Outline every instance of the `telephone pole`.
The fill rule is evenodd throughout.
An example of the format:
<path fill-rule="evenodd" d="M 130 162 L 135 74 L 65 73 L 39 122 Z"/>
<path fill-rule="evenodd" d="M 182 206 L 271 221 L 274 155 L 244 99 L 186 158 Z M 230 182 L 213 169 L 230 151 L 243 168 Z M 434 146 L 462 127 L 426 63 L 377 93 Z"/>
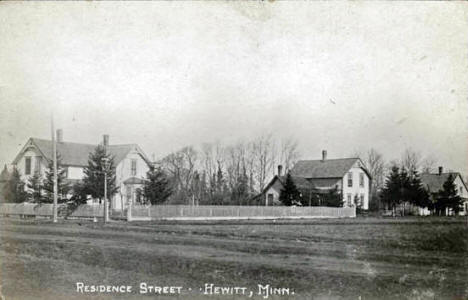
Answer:
<path fill-rule="evenodd" d="M 57 223 L 57 197 L 58 199 L 57 192 L 58 189 L 57 184 L 57 152 L 56 145 L 55 132 L 53 115 L 52 113 L 51 124 L 52 132 L 53 156 L 53 223 Z"/>

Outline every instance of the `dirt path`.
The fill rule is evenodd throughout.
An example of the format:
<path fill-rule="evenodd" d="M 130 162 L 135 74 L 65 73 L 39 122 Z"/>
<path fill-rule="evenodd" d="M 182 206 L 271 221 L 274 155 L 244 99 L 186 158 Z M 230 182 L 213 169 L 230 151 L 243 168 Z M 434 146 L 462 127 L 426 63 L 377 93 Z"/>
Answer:
<path fill-rule="evenodd" d="M 270 226 L 254 225 L 246 227 L 218 226 L 131 226 L 116 224 L 104 227 L 90 223 L 69 223 L 56 226 L 23 222 L 3 223 L 0 229 L 0 258 L 2 262 L 2 283 L 5 295 L 36 295 L 45 286 L 49 293 L 58 293 L 57 298 L 72 292 L 76 281 L 117 282 L 129 282 L 136 285 L 142 280 L 175 283 L 197 287 L 207 282 L 251 286 L 265 282 L 294 288 L 297 292 L 296 298 L 305 299 L 309 296 L 338 297 L 365 297 L 392 298 L 396 295 L 407 297 L 422 294 L 444 297 L 454 289 L 463 290 L 466 278 L 466 269 L 462 267 L 443 267 L 459 264 L 460 256 L 428 251 L 419 259 L 421 252 L 412 252 L 407 249 L 390 249 L 376 247 L 379 243 L 371 238 L 373 230 L 363 227 L 371 233 L 360 239 L 351 235 L 345 236 L 337 232 L 344 231 L 342 223 L 335 228 L 312 225 L 306 228 L 285 226 L 274 229 Z M 291 236 L 289 231 L 302 231 L 299 239 Z M 60 273 L 60 279 L 46 281 L 43 276 L 54 278 Z M 387 236 L 397 236 L 398 231 L 393 232 L 389 231 Z M 275 232 L 275 236 L 264 236 L 265 232 Z M 30 277 L 30 270 L 36 270 L 36 277 Z M 437 265 L 438 261 L 445 261 L 441 266 Z M 24 289 L 27 293 L 17 293 Z"/>

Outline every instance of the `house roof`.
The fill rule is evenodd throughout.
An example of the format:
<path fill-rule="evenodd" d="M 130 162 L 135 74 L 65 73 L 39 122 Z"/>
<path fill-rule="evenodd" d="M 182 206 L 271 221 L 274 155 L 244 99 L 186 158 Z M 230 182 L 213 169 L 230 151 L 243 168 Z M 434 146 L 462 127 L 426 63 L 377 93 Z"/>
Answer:
<path fill-rule="evenodd" d="M 452 180 L 455 180 L 460 174 L 457 172 L 448 172 L 450 173 L 434 174 L 421 174 L 421 181 L 424 187 L 425 187 L 431 192 L 438 192 L 439 190 L 443 189 L 443 184 L 446 182 L 450 175 L 452 175 Z M 465 184 L 463 181 L 462 179 L 463 184 Z"/>
<path fill-rule="evenodd" d="M 294 183 L 297 188 L 302 191 L 312 191 L 315 193 L 328 192 L 329 189 L 333 189 L 336 185 L 338 180 L 337 178 L 329 178 L 309 179 L 302 177 L 295 176 L 291 176 Z M 278 176 L 276 175 L 269 183 L 264 189 L 265 192 L 277 179 L 283 186 L 286 180 L 286 176 Z"/>
<path fill-rule="evenodd" d="M 358 158 L 345 158 L 341 159 L 312 160 L 302 160 L 297 162 L 291 170 L 291 175 L 294 176 L 308 178 L 340 178 L 344 176 L 355 163 L 357 161 L 361 160 Z M 369 175 L 365 169 L 363 168 L 366 172 Z"/>
<path fill-rule="evenodd" d="M 94 151 L 97 145 L 67 142 L 57 142 L 57 152 L 60 154 L 63 165 L 76 166 L 81 166 L 83 167 L 88 165 L 89 154 Z M 121 162 L 132 149 L 136 148 L 147 163 L 150 164 L 149 160 L 140 148 L 135 144 L 128 144 L 124 145 L 109 145 L 107 148 L 109 152 L 114 158 L 115 165 Z M 31 141 L 32 145 L 33 143 L 48 161 L 52 160 L 53 151 L 52 149 L 53 145 L 51 140 L 40 139 L 36 138 L 31 138 L 26 145 Z M 24 150 L 24 148 L 15 159 L 13 163 L 16 164 Z"/>
<path fill-rule="evenodd" d="M 295 185 L 298 189 L 312 189 L 313 187 L 312 183 L 305 178 L 301 177 L 291 176 L 292 179 Z M 281 183 L 284 185 L 286 181 L 286 177 L 288 176 L 281 176 L 279 177 L 278 177 Z"/>

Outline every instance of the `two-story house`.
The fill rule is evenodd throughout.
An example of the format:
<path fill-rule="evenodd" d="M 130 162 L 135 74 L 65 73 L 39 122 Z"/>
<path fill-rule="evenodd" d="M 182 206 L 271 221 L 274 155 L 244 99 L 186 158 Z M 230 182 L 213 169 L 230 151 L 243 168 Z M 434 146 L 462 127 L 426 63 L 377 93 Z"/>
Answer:
<path fill-rule="evenodd" d="M 136 200 L 137 189 L 141 188 L 151 164 L 150 161 L 140 147 L 136 144 L 114 145 L 109 145 L 109 135 L 104 135 L 101 143 L 114 158 L 114 163 L 116 174 L 116 184 L 119 188 L 119 192 L 110 198 L 111 208 L 118 210 L 126 207 L 130 200 Z M 39 172 L 43 178 L 49 163 L 53 158 L 53 144 L 51 140 L 40 139 L 36 138 L 29 138 L 12 163 L 20 173 L 24 181 L 27 181 L 35 172 Z M 89 154 L 94 151 L 97 145 L 80 143 L 66 142 L 63 139 L 63 132 L 59 129 L 57 132 L 57 153 L 60 154 L 62 167 L 66 170 L 66 178 L 70 183 L 74 183 L 84 178 L 84 169 L 88 164 Z"/>
<path fill-rule="evenodd" d="M 443 173 L 443 167 L 439 167 L 438 173 L 425 173 L 421 174 L 421 182 L 423 186 L 429 193 L 431 197 L 436 197 L 438 192 L 443 189 L 443 184 L 451 177 L 452 181 L 456 188 L 458 194 L 463 200 L 463 204 L 459 213 L 461 215 L 468 215 L 468 190 L 466 185 L 460 173 L 456 172 L 451 172 Z M 421 210 L 421 214 L 429 215 L 429 211 L 427 209 Z M 446 215 L 449 215 L 453 213 L 447 209 Z"/>
<path fill-rule="evenodd" d="M 327 159 L 327 153 L 325 149 L 322 153 L 322 159 L 318 160 L 299 160 L 290 171 L 291 176 L 297 188 L 304 193 L 323 194 L 335 189 L 340 193 L 342 198 L 344 207 L 358 206 L 366 210 L 369 208 L 369 200 L 371 181 L 371 176 L 364 166 L 360 158 L 351 158 Z M 284 184 L 285 176 L 282 176 L 280 166 L 277 174 L 265 188 L 262 194 L 266 205 L 272 205 L 279 204 L 279 197 Z"/>

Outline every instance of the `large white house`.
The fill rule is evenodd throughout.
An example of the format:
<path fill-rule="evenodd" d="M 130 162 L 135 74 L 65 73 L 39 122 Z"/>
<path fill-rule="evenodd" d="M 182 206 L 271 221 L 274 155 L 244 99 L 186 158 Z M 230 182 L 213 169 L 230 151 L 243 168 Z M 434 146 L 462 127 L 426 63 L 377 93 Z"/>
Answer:
<path fill-rule="evenodd" d="M 129 201 L 135 199 L 137 189 L 141 187 L 145 180 L 146 174 L 152 164 L 145 154 L 137 144 L 113 145 L 109 145 L 109 136 L 104 134 L 102 144 L 114 158 L 114 163 L 116 170 L 116 184 L 119 188 L 119 192 L 111 198 L 111 208 L 120 210 L 128 205 Z M 35 172 L 39 172 L 44 178 L 49 162 L 52 160 L 53 148 L 53 144 L 51 140 L 40 139 L 36 138 L 29 138 L 12 163 L 20 173 L 23 180 L 27 181 Z M 66 142 L 63 141 L 63 134 L 61 130 L 57 130 L 57 151 L 61 158 L 62 166 L 66 171 L 66 178 L 71 184 L 84 178 L 84 169 L 88 164 L 89 154 L 94 151 L 97 145 L 89 144 Z"/>
<path fill-rule="evenodd" d="M 344 207 L 358 206 L 366 210 L 369 208 L 369 200 L 371 181 L 371 176 L 364 166 L 360 158 L 351 158 L 327 159 L 327 153 L 324 149 L 321 160 L 304 160 L 298 161 L 290 171 L 292 179 L 296 186 L 306 198 L 310 195 L 318 195 L 327 193 L 335 188 L 342 198 Z M 279 198 L 286 176 L 282 176 L 281 171 L 281 167 L 279 166 L 278 175 L 275 176 L 265 188 L 262 194 L 266 205 L 275 205 L 280 204 Z"/>

